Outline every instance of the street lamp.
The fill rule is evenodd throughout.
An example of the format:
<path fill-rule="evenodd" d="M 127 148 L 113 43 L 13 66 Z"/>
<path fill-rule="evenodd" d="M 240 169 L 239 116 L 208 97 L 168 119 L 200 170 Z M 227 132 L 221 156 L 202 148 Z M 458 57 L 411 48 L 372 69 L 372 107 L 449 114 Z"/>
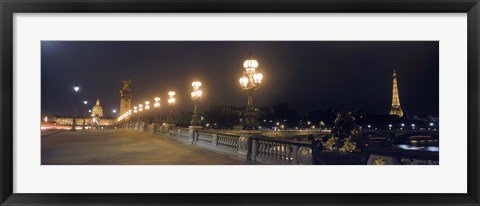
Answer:
<path fill-rule="evenodd" d="M 74 92 L 75 90 L 74 97 L 74 114 L 73 118 L 71 131 L 76 131 L 76 127 L 75 129 L 76 124 L 77 108 L 77 99 L 79 88 L 78 84 L 77 82 L 74 86 Z"/>
<path fill-rule="evenodd" d="M 149 110 L 150 108 L 150 101 L 145 101 L 145 110 Z"/>
<path fill-rule="evenodd" d="M 84 105 L 84 109 L 83 124 L 82 128 L 84 131 L 85 128 L 85 124 L 86 114 L 87 108 L 86 110 L 88 101 L 86 100 L 83 101 Z"/>
<path fill-rule="evenodd" d="M 154 99 L 155 103 L 154 101 L 154 106 L 155 108 L 159 108 L 160 106 L 160 98 L 159 97 L 155 97 Z"/>
<path fill-rule="evenodd" d="M 200 126 L 201 124 L 201 120 L 199 115 L 198 114 L 198 103 L 202 96 L 203 92 L 199 88 L 202 84 L 202 83 L 198 81 L 193 81 L 195 82 L 192 82 L 193 91 L 191 93 L 191 97 L 194 102 L 194 111 L 192 116 L 191 125 L 192 126 Z"/>
<path fill-rule="evenodd" d="M 255 129 L 259 124 L 257 118 L 257 112 L 253 104 L 253 92 L 258 89 L 260 85 L 263 78 L 263 74 L 257 71 L 259 64 L 255 59 L 249 58 L 244 61 L 243 65 L 245 69 L 242 77 L 238 80 L 241 86 L 244 91 L 247 91 L 248 95 L 248 100 L 246 108 L 245 119 L 245 129 Z"/>
<path fill-rule="evenodd" d="M 167 118 L 167 120 L 168 124 L 172 125 L 174 124 L 173 119 L 173 107 L 175 104 L 175 97 L 174 97 L 176 93 L 174 91 L 170 91 L 168 92 L 169 100 L 168 98 L 169 110 L 169 114 Z"/>
<path fill-rule="evenodd" d="M 128 119 L 127 126 L 128 127 L 130 128 L 131 126 L 131 121 L 132 123 L 130 115 L 131 117 L 132 114 L 132 109 L 129 109 L 128 112 L 129 119 L 128 117 L 127 121 Z"/>
<path fill-rule="evenodd" d="M 143 104 L 139 104 L 138 106 L 138 110 L 137 125 L 137 129 L 141 128 L 140 127 L 141 121 L 141 113 L 143 110 Z"/>
<path fill-rule="evenodd" d="M 156 111 L 156 114 L 154 119 L 155 123 L 159 123 L 160 121 L 160 111 L 159 113 L 160 109 L 160 97 L 155 97 L 154 100 L 154 107 Z"/>
<path fill-rule="evenodd" d="M 145 119 L 148 124 L 150 124 L 150 119 L 148 111 L 149 111 L 150 107 L 150 101 L 145 101 L 145 112 L 148 113 L 144 116 L 146 117 Z"/>

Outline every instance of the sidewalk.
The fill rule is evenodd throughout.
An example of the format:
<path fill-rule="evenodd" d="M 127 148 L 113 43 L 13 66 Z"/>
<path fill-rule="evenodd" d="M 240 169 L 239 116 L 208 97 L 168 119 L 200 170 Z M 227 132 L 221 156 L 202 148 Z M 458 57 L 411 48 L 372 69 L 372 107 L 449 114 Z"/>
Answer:
<path fill-rule="evenodd" d="M 41 139 L 42 154 L 41 159 L 42 165 L 233 165 L 252 164 L 252 162 L 238 159 L 190 145 L 187 145 L 168 138 L 135 131 L 119 129 L 117 130 L 109 129 L 111 130 L 80 130 L 75 132 L 67 131 L 42 135 Z"/>

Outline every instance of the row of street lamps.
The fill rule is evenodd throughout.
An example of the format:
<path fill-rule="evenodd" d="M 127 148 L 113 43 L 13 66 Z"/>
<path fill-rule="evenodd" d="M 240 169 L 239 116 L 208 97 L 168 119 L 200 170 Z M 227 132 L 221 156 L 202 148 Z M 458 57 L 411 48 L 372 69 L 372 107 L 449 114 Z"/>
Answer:
<path fill-rule="evenodd" d="M 198 111 L 198 103 L 201 98 L 203 93 L 200 87 L 202 83 L 198 81 L 194 81 L 192 84 L 193 90 L 191 94 L 192 99 L 194 102 L 194 112 L 192 116 L 191 125 L 194 126 L 201 126 L 200 117 Z M 121 121 L 130 119 L 133 114 L 139 114 L 138 118 L 140 119 L 140 113 L 144 111 L 150 111 L 150 101 L 144 101 L 145 105 L 141 104 L 130 109 L 119 117 L 118 117 L 117 121 Z M 170 126 L 174 124 L 173 113 L 173 108 L 176 101 L 175 97 L 176 93 L 173 91 L 168 91 L 168 100 L 167 100 L 169 107 L 169 113 L 167 117 L 167 122 Z M 155 97 L 153 105 L 157 112 L 156 116 L 158 119 L 159 113 L 160 103 L 161 97 Z"/>
<path fill-rule="evenodd" d="M 240 85 L 242 89 L 248 93 L 248 99 L 246 108 L 245 119 L 245 129 L 254 129 L 258 128 L 259 124 L 257 117 L 257 111 L 253 104 L 253 92 L 258 89 L 261 83 L 263 78 L 263 74 L 258 71 L 259 64 L 258 61 L 250 57 L 244 61 L 243 66 L 245 69 L 242 76 L 239 80 Z M 194 104 L 194 109 L 190 125 L 194 127 L 199 127 L 201 124 L 201 119 L 198 110 L 198 104 L 203 94 L 202 90 L 199 88 L 203 85 L 200 81 L 193 81 L 192 84 L 193 91 L 191 93 L 191 97 Z M 168 98 L 169 114 L 167 118 L 167 123 L 171 125 L 175 124 L 174 123 L 173 118 L 173 107 L 175 104 L 175 91 L 168 91 L 169 100 Z M 120 116 L 117 120 L 120 121 L 128 119 L 134 114 L 144 111 L 142 103 L 137 106 L 135 106 Z M 154 101 L 155 99 L 154 107 L 158 110 L 160 106 L 160 98 L 155 96 Z M 149 110 L 150 101 L 145 101 L 145 110 Z"/>

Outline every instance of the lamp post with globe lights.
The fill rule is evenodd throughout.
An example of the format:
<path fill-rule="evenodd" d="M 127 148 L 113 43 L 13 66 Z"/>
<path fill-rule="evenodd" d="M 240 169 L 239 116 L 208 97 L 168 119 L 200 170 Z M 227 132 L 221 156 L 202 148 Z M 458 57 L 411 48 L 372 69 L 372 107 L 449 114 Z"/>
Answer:
<path fill-rule="evenodd" d="M 150 101 L 145 101 L 145 109 L 147 112 L 150 108 Z"/>
<path fill-rule="evenodd" d="M 168 92 L 169 100 L 168 98 L 169 110 L 169 114 L 167 118 L 167 122 L 169 125 L 170 126 L 174 126 L 173 113 L 173 106 L 175 105 L 175 101 L 176 101 L 175 97 L 174 97 L 176 93 L 174 91 L 170 91 Z"/>
<path fill-rule="evenodd" d="M 135 116 L 136 118 L 138 115 L 138 108 L 139 107 L 135 106 L 133 108 L 133 113 Z M 131 122 L 132 120 L 132 128 L 136 129 L 137 122 L 136 124 L 136 122 L 133 118 L 133 116 Z"/>
<path fill-rule="evenodd" d="M 71 131 L 76 131 L 76 124 L 77 108 L 77 100 L 78 92 L 80 87 L 79 87 L 77 82 L 74 86 L 74 92 L 75 90 L 74 97 L 74 113 L 73 118 Z"/>
<path fill-rule="evenodd" d="M 84 105 L 84 109 L 83 124 L 82 129 L 85 130 L 85 125 L 86 117 L 87 105 L 88 101 L 86 100 L 83 101 Z"/>
<path fill-rule="evenodd" d="M 154 104 L 155 114 L 154 123 L 159 123 L 160 121 L 160 99 L 161 101 L 160 97 L 156 97 L 154 98 L 154 102 L 153 106 Z"/>
<path fill-rule="evenodd" d="M 258 114 L 253 104 L 253 92 L 258 89 L 260 85 L 263 78 L 263 74 L 257 70 L 259 63 L 255 59 L 249 58 L 244 61 L 243 65 L 245 69 L 242 77 L 238 80 L 241 86 L 244 91 L 247 91 L 248 95 L 248 99 L 246 108 L 245 119 L 245 129 L 256 129 L 259 124 L 257 118 Z"/>
<path fill-rule="evenodd" d="M 150 101 L 145 101 L 145 120 L 146 124 L 150 124 L 150 113 L 149 115 L 150 107 Z"/>
<path fill-rule="evenodd" d="M 141 114 L 143 110 L 143 104 L 139 104 L 138 107 L 138 116 L 137 123 L 138 121 L 137 125 L 138 123 L 138 128 L 139 130 L 141 125 L 142 119 L 141 121 L 142 115 L 143 114 Z"/>
<path fill-rule="evenodd" d="M 198 103 L 200 100 L 202 96 L 203 92 L 199 88 L 202 84 L 202 83 L 198 81 L 193 81 L 195 82 L 192 82 L 193 91 L 191 93 L 191 97 L 194 102 L 194 109 L 191 122 L 191 127 L 201 127 L 201 119 L 198 113 Z"/>

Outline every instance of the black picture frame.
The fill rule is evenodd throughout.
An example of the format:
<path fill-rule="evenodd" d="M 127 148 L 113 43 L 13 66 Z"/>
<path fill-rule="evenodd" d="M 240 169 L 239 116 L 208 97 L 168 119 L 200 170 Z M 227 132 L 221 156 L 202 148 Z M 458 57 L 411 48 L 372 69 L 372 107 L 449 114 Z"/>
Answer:
<path fill-rule="evenodd" d="M 0 184 L 1 205 L 67 205 L 71 204 L 92 205 L 149 205 L 153 204 L 164 205 L 282 205 L 370 205 L 375 204 L 404 205 L 408 204 L 417 205 L 421 204 L 432 205 L 480 205 L 479 180 L 479 130 L 478 126 L 479 88 L 479 21 L 480 6 L 478 0 L 368 0 L 232 0 L 228 1 L 212 0 L 101 0 L 75 1 L 61 0 L 0 0 L 1 20 L 1 53 L 0 57 L 1 67 L 0 119 L 1 147 L 0 157 L 1 161 Z M 432 13 L 444 12 L 449 13 L 467 13 L 468 23 L 468 167 L 468 192 L 464 194 L 272 194 L 268 193 L 262 194 L 29 194 L 13 193 L 13 99 L 13 13 L 33 13 L 35 12 L 43 13 L 98 12 L 125 12 L 129 13 L 146 12 L 163 12 L 174 13 L 197 12 L 239 12 L 243 13 L 268 12 L 278 13 L 333 12 L 414 13 L 421 12 Z"/>

